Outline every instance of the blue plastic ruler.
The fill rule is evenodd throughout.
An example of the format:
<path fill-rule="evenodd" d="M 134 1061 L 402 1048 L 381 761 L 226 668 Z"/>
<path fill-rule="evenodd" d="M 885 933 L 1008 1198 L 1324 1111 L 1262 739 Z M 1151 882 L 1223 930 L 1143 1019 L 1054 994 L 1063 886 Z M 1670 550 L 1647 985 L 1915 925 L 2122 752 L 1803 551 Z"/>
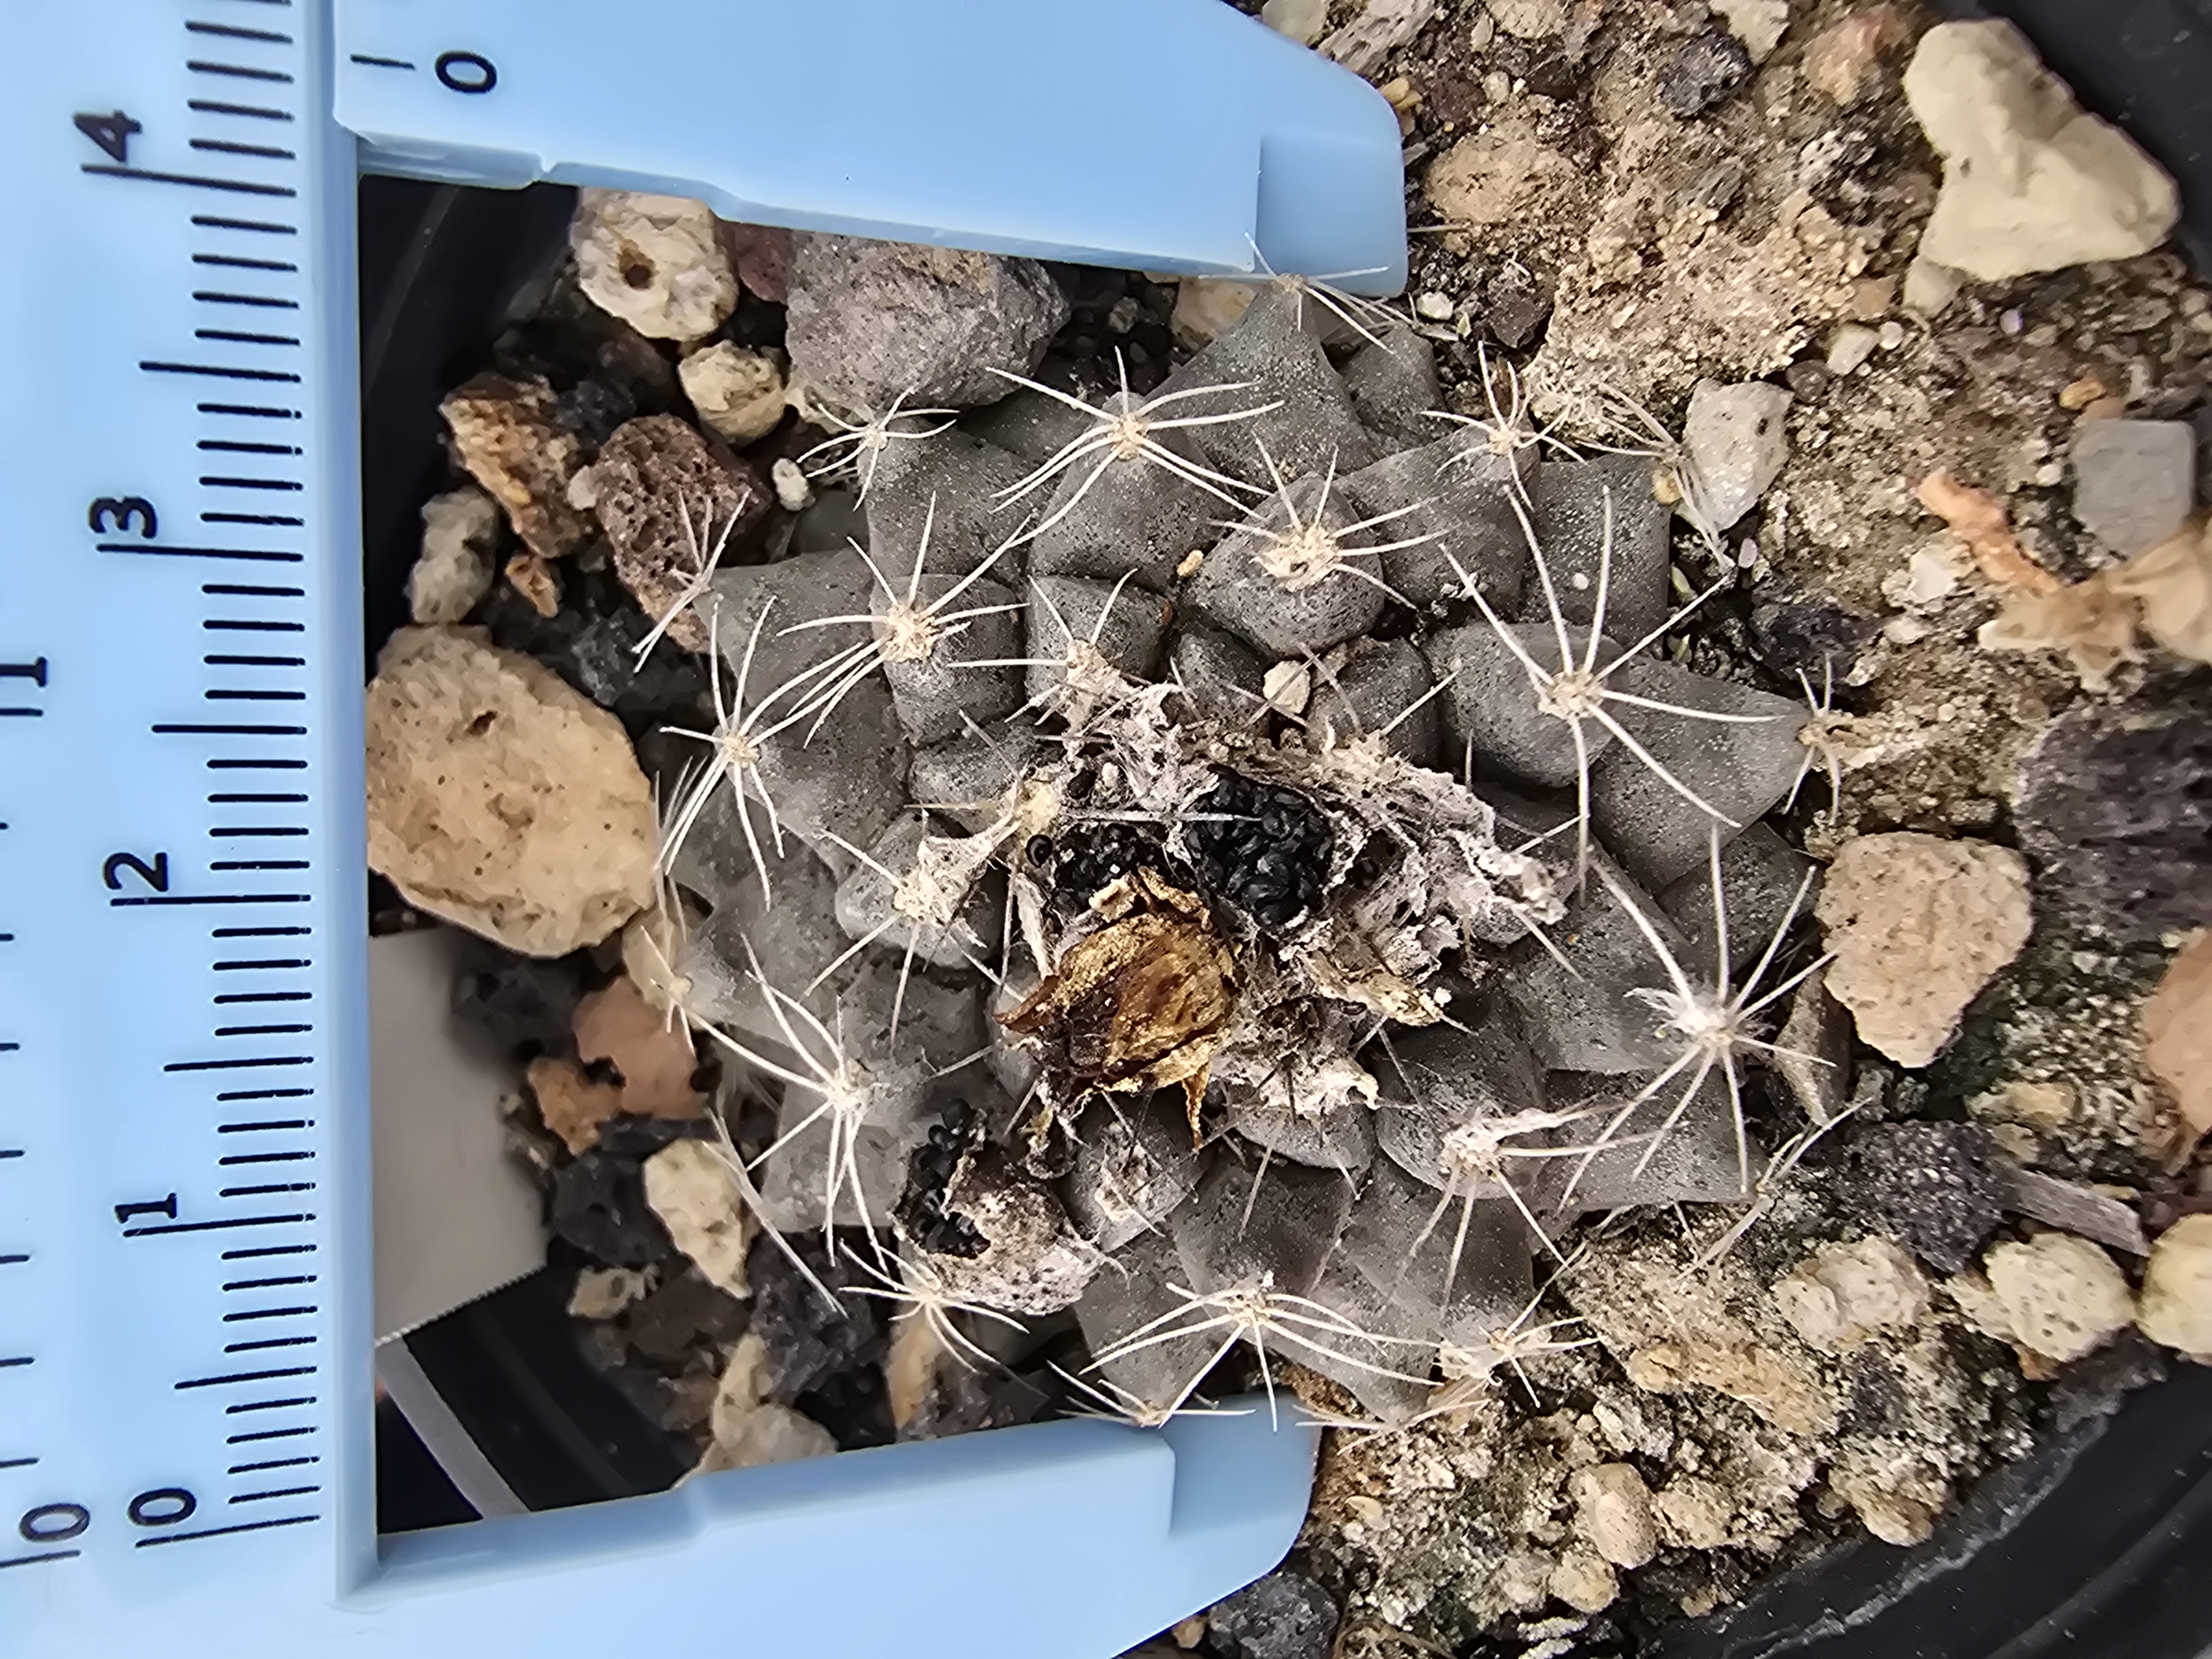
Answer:
<path fill-rule="evenodd" d="M 538 177 L 678 189 L 738 216 L 1176 270 L 1302 269 L 1385 290 L 1402 278 L 1405 246 L 1395 120 L 1370 89 L 1209 0 L 1118 0 L 1110 27 L 1169 66 L 1141 105 L 1061 106 L 1097 47 L 1096 7 L 1042 0 L 596 4 L 489 0 L 0 0 L 0 155 L 7 167 L 10 252 L 0 264 L 0 1655 L 259 1654 L 637 1651 L 653 1641 L 825 1654 L 975 1652 L 978 1629 L 1021 1632 L 1024 1651 L 1111 1654 L 1272 1565 L 1303 1515 L 1312 1440 L 1255 1418 L 1194 1418 L 1156 1433 L 1073 1422 L 710 1478 L 662 1497 L 379 1542 L 374 1523 L 353 209 L 362 167 L 510 185 Z"/>

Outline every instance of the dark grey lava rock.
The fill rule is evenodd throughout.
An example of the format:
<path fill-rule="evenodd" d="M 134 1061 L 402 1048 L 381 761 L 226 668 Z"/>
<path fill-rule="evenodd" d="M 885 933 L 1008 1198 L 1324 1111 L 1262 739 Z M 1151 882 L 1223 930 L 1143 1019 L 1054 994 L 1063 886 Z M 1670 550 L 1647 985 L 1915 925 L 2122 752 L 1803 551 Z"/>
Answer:
<path fill-rule="evenodd" d="M 2136 699 L 2125 705 L 2082 703 L 2051 723 L 2022 761 L 2016 807 L 2021 843 L 2037 866 L 2039 895 L 2066 908 L 2080 921 L 2126 943 L 2148 944 L 2170 933 L 2212 924 L 2212 693 L 2198 687 L 2160 699 L 2162 708 Z"/>
<path fill-rule="evenodd" d="M 1207 1650 L 1219 1659 L 1328 1659 L 1340 1616 L 1338 1607 L 1326 1590 L 1311 1580 L 1291 1571 L 1273 1572 L 1214 1606 L 1208 1614 Z"/>
<path fill-rule="evenodd" d="M 1686 118 L 1697 116 L 1723 98 L 1748 76 L 1753 64 L 1745 47 L 1730 35 L 1711 30 L 1684 43 L 1675 51 L 1658 75 L 1657 89 L 1660 100 L 1672 113 Z"/>
<path fill-rule="evenodd" d="M 598 1262 L 621 1267 L 641 1267 L 674 1255 L 673 1243 L 646 1200 L 640 1162 L 635 1158 L 602 1150 L 586 1153 L 555 1173 L 550 1220 L 552 1231 Z"/>
<path fill-rule="evenodd" d="M 571 1046 L 574 1009 L 582 993 L 580 956 L 553 959 L 520 957 L 476 935 L 464 933 L 452 987 L 451 1006 L 455 1014 L 477 1026 L 512 1057 L 519 1060 L 567 1052 Z"/>
<path fill-rule="evenodd" d="M 873 1299 L 844 1291 L 845 1284 L 864 1282 L 856 1271 L 831 1261 L 818 1234 L 786 1236 L 820 1282 L 836 1292 L 842 1316 L 799 1273 L 774 1241 L 764 1235 L 755 1240 L 747 1257 L 747 1276 L 753 1292 L 751 1330 L 762 1337 L 766 1352 L 769 1395 L 788 1405 L 839 1375 L 880 1361 L 888 1349 L 884 1318 Z"/>
<path fill-rule="evenodd" d="M 631 1346 L 646 1359 L 672 1369 L 681 1369 L 690 1354 L 702 1348 L 718 1350 L 744 1334 L 749 1317 L 749 1305 L 707 1279 L 688 1261 L 680 1272 L 672 1274 L 623 1316 L 623 1329 Z"/>
<path fill-rule="evenodd" d="M 908 407 L 964 406 L 994 402 L 1016 388 L 994 368 L 1029 375 L 1068 314 L 1067 301 L 1044 267 L 1032 259 L 811 233 L 794 238 L 786 340 L 794 374 L 819 395 L 872 413 L 884 413 L 902 393 Z"/>
<path fill-rule="evenodd" d="M 1841 1185 L 1844 1200 L 1873 1227 L 1894 1237 L 1942 1273 L 1955 1273 L 1966 1267 L 2002 1219 L 2002 1182 L 1991 1164 L 1993 1146 L 1985 1130 L 1977 1125 L 1960 1122 L 1903 1122 L 1871 1126 L 1856 1137 L 1846 1155 Z"/>
<path fill-rule="evenodd" d="M 1787 682 L 1803 673 L 1818 693 L 1828 671 L 1839 685 L 1881 628 L 1880 619 L 1850 611 L 1818 594 L 1775 594 L 1757 599 L 1751 610 L 1751 641 L 1763 662 Z"/>
<path fill-rule="evenodd" d="M 661 644 L 640 665 L 635 650 L 653 624 L 608 569 L 586 573 L 564 562 L 562 606 L 552 618 L 542 617 L 509 582 L 498 581 L 471 618 L 488 629 L 494 644 L 537 658 L 573 687 L 621 719 L 634 737 L 681 712 L 687 725 L 706 684 L 702 660 L 672 644 Z"/>
<path fill-rule="evenodd" d="M 1493 337 L 1508 348 L 1518 350 L 1531 344 L 1549 315 L 1553 303 L 1553 286 L 1516 260 L 1499 265 L 1484 287 L 1485 321 Z"/>

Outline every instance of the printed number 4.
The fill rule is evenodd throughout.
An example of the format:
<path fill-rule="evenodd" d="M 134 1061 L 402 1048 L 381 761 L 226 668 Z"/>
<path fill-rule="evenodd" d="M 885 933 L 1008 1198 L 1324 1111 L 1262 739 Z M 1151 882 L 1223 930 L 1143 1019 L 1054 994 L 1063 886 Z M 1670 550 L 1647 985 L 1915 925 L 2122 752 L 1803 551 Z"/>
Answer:
<path fill-rule="evenodd" d="M 106 114 L 77 113 L 73 117 L 74 125 L 118 164 L 127 164 L 129 137 L 143 131 L 143 125 L 119 110 Z"/>

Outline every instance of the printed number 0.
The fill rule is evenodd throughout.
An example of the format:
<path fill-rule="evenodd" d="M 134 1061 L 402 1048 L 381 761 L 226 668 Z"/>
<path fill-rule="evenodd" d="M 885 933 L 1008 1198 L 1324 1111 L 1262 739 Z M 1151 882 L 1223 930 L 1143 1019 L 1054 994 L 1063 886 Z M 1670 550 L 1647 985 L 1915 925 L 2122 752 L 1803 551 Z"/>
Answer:
<path fill-rule="evenodd" d="M 27 1543 L 47 1544 L 70 1540 L 82 1534 L 90 1526 L 90 1513 L 84 1505 L 68 1503 L 46 1504 L 27 1511 L 18 1522 L 18 1534 Z"/>
<path fill-rule="evenodd" d="M 464 94 L 475 94 L 490 92 L 497 83 L 497 71 L 490 60 L 473 52 L 447 52 L 437 57 L 434 70 L 440 82 L 449 89 Z"/>
<path fill-rule="evenodd" d="M 141 1527 L 154 1528 L 177 1524 L 190 1517 L 198 1509 L 197 1498 L 190 1491 L 180 1488 L 163 1488 L 143 1492 L 132 1499 L 126 1510 L 131 1522 Z"/>

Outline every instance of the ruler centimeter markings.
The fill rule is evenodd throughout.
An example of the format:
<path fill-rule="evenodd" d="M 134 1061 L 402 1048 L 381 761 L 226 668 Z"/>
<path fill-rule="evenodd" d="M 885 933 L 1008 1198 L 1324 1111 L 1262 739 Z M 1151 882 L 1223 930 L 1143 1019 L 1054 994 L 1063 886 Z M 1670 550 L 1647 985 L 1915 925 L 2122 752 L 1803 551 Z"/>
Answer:
<path fill-rule="evenodd" d="M 112 1222 L 129 1250 L 192 1252 L 191 1273 L 212 1275 L 222 1310 L 168 1382 L 205 1443 L 173 1459 L 191 1485 L 131 1484 L 111 1496 L 32 1486 L 51 1460 L 42 1446 L 11 1444 L 6 1379 L 40 1367 L 38 1345 L 0 1335 L 0 1574 L 80 1559 L 109 1531 L 146 1548 L 281 1532 L 320 1522 L 325 1462 L 317 1166 L 319 1079 L 315 934 L 317 786 L 312 772 L 313 582 L 307 550 L 317 426 L 307 329 L 301 325 L 316 273 L 305 214 L 303 59 L 283 0 L 264 0 L 273 27 L 226 21 L 222 0 L 199 0 L 178 26 L 184 105 L 80 112 L 74 122 L 88 145 L 78 171 L 102 189 L 131 193 L 121 213 L 171 218 L 191 325 L 131 364 L 159 441 L 190 450 L 163 474 L 196 485 L 181 501 L 128 493 L 96 496 L 84 508 L 92 556 L 181 576 L 195 563 L 208 574 L 177 612 L 198 672 L 166 676 L 165 702 L 187 684 L 195 706 L 162 708 L 140 728 L 161 744 L 186 745 L 204 774 L 201 846 L 118 850 L 97 872 L 118 927 L 196 927 L 213 984 L 197 1041 L 160 1063 L 161 1079 L 137 1077 L 110 1086 L 143 1091 L 164 1079 L 206 1123 L 213 1154 L 173 1190 L 112 1203 Z M 0 660 L 0 735 L 43 721 L 70 684 L 64 657 Z M 37 1140 L 0 1116 L 0 1213 L 9 1182 L 37 1179 Z M 0 1237 L 0 1310 L 8 1306 L 5 1274 L 35 1271 L 39 1243 Z M 0 1008 L 0 1066 L 24 1057 L 34 1034 L 6 1030 Z M 192 821 L 184 803 L 169 803 L 170 823 Z M 17 945 L 0 915 L 0 951 Z"/>

